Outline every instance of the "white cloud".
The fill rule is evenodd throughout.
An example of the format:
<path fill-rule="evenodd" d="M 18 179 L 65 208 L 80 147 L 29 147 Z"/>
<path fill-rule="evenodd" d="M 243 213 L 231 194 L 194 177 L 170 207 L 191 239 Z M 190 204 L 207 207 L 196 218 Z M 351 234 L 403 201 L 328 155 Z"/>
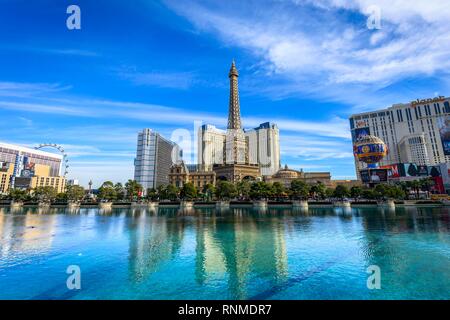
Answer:
<path fill-rule="evenodd" d="M 119 76 L 130 81 L 136 85 L 143 86 L 159 87 L 164 88 L 187 89 L 194 85 L 197 81 L 195 74 L 192 72 L 172 72 L 162 71 L 140 72 L 136 71 L 135 68 L 129 68 L 125 70 L 120 70 L 118 73 Z"/>
<path fill-rule="evenodd" d="M 313 96 L 355 104 L 374 99 L 371 106 L 377 107 L 388 102 L 393 104 L 417 97 L 408 95 L 408 91 L 381 97 L 377 91 L 401 80 L 411 77 L 427 77 L 442 73 L 450 74 L 450 2 L 445 0 L 418 1 L 398 0 L 383 0 L 374 2 L 381 8 L 382 30 L 368 30 L 365 23 L 368 7 L 375 3 L 371 0 L 342 0 L 300 1 L 296 0 L 268 2 L 252 1 L 243 2 L 231 1 L 218 3 L 209 1 L 186 1 L 166 0 L 167 5 L 179 14 L 187 18 L 199 29 L 217 34 L 223 42 L 250 50 L 257 57 L 265 61 L 266 71 L 289 78 L 289 82 L 273 89 L 273 94 L 308 94 Z M 442 82 L 440 85 L 450 90 L 449 82 Z"/>

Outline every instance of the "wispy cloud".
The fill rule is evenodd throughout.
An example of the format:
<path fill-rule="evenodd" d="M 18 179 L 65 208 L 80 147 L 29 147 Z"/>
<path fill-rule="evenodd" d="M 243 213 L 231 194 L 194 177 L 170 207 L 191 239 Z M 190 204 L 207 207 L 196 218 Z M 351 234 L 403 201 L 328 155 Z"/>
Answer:
<path fill-rule="evenodd" d="M 69 116 L 73 116 L 91 118 L 130 119 L 137 120 L 151 124 L 160 124 L 171 125 L 174 130 L 182 126 L 191 128 L 195 123 L 212 124 L 223 127 L 226 126 L 226 114 L 217 114 L 194 111 L 187 108 L 178 108 L 153 104 L 97 99 L 86 99 L 78 97 L 74 98 L 67 98 L 29 99 L 25 102 L 20 102 L 5 100 L 0 100 L 0 109 L 21 111 Z M 303 133 L 314 134 L 319 136 L 336 137 L 348 139 L 350 137 L 348 131 L 348 123 L 346 119 L 335 117 L 327 121 L 311 121 L 291 120 L 283 118 L 273 118 L 271 121 L 277 123 L 281 130 Z M 254 127 L 268 120 L 257 117 L 246 117 L 243 120 L 247 127 Z"/>
<path fill-rule="evenodd" d="M 34 45 L 10 46 L 4 45 L 0 47 L 4 50 L 9 50 L 25 52 L 41 54 L 60 55 L 74 56 L 85 57 L 100 57 L 101 54 L 95 51 L 87 49 L 73 48 L 66 48 L 62 47 L 58 48 L 33 46 Z"/>
<path fill-rule="evenodd" d="M 132 68 L 126 68 L 128 69 L 118 71 L 119 78 L 120 77 L 130 81 L 134 84 L 140 86 L 147 86 L 165 88 L 180 89 L 184 90 L 189 88 L 195 84 L 197 80 L 195 73 L 191 72 L 176 72 L 160 71 L 140 72 Z"/>
<path fill-rule="evenodd" d="M 328 99 L 361 106 L 363 102 L 373 108 L 416 98 L 408 91 L 387 95 L 381 94 L 380 90 L 411 77 L 432 77 L 438 74 L 448 75 L 450 71 L 450 2 L 438 0 L 412 2 L 407 0 L 390 1 L 384 0 L 374 2 L 381 9 L 382 30 L 369 30 L 366 26 L 369 7 L 374 4 L 373 0 L 331 0 L 309 1 L 290 0 L 282 1 L 232 1 L 222 2 L 190 0 L 186 1 L 166 0 L 166 4 L 179 14 L 190 20 L 198 30 L 214 33 L 226 44 L 242 47 L 250 51 L 263 62 L 260 66 L 268 76 L 284 78 L 285 82 L 263 90 L 276 96 L 304 94 L 321 99 Z M 449 83 L 444 81 L 438 85 L 445 90 L 450 89 Z"/>
<path fill-rule="evenodd" d="M 29 97 L 49 94 L 63 91 L 67 90 L 71 88 L 71 86 L 62 86 L 57 83 L 34 83 L 16 82 L 0 81 L 0 97 Z"/>

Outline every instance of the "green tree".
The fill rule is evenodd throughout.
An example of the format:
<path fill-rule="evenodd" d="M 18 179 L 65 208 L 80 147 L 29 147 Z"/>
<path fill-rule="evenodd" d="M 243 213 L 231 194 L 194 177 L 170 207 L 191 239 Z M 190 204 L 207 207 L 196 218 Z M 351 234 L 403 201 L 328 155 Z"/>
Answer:
<path fill-rule="evenodd" d="M 272 185 L 262 181 L 257 181 L 259 182 L 254 182 L 251 186 L 250 194 L 251 198 L 256 199 L 266 199 L 272 196 Z"/>
<path fill-rule="evenodd" d="M 9 192 L 8 198 L 14 201 L 24 201 L 27 197 L 27 192 L 26 190 L 14 188 L 15 189 L 10 189 Z"/>
<path fill-rule="evenodd" d="M 66 192 L 67 200 L 72 201 L 82 201 L 85 195 L 85 190 L 83 187 L 75 185 L 69 185 L 71 186 L 67 186 Z"/>
<path fill-rule="evenodd" d="M 404 191 L 400 186 L 394 185 L 390 185 L 385 188 L 385 196 L 390 199 L 404 199 L 406 195 Z"/>
<path fill-rule="evenodd" d="M 180 190 L 175 186 L 171 184 L 169 184 L 165 189 L 165 195 L 166 199 L 173 201 L 178 199 L 179 198 Z"/>
<path fill-rule="evenodd" d="M 282 184 L 279 182 L 275 182 L 272 184 L 272 188 L 273 196 L 278 199 L 283 198 L 285 198 L 287 195 L 287 191 L 283 184 Z"/>
<path fill-rule="evenodd" d="M 352 186 L 354 187 L 351 187 L 350 191 L 350 195 L 352 198 L 357 199 L 361 197 L 362 193 L 362 191 L 363 191 L 361 187 L 357 186 Z"/>
<path fill-rule="evenodd" d="M 117 193 L 115 187 L 114 189 L 114 184 L 110 181 L 105 181 L 99 189 L 98 196 L 99 199 L 105 201 L 112 201 L 117 199 Z"/>
<path fill-rule="evenodd" d="M 336 191 L 332 188 L 325 188 L 325 192 L 323 196 L 321 196 L 322 200 L 324 198 L 328 199 L 334 196 L 335 192 Z"/>
<path fill-rule="evenodd" d="M 326 187 L 323 183 L 319 182 L 313 185 L 312 185 L 310 190 L 314 198 L 318 198 L 322 199 L 326 197 L 326 192 L 327 188 Z"/>
<path fill-rule="evenodd" d="M 377 184 L 373 190 L 373 194 L 375 199 L 380 200 L 385 199 L 387 196 L 388 192 L 387 190 L 388 188 L 386 184 Z"/>
<path fill-rule="evenodd" d="M 197 196 L 198 191 L 197 190 L 193 183 L 187 182 L 189 183 L 185 183 L 181 189 L 180 193 L 180 197 L 184 200 L 192 200 L 196 198 Z"/>
<path fill-rule="evenodd" d="M 311 187 L 305 182 L 301 180 L 296 179 L 291 182 L 290 191 L 291 196 L 295 199 L 303 199 L 303 200 L 307 199 L 309 194 L 311 190 Z"/>
<path fill-rule="evenodd" d="M 43 201 L 50 202 L 55 200 L 57 196 L 58 192 L 57 191 L 54 187 L 48 186 L 44 186 L 46 187 L 38 187 L 33 190 L 33 196 L 39 201 Z"/>
<path fill-rule="evenodd" d="M 159 185 L 157 188 L 158 199 L 161 200 L 168 200 L 168 198 L 166 190 L 166 186 L 162 185 Z"/>
<path fill-rule="evenodd" d="M 56 202 L 66 202 L 68 200 L 67 195 L 68 194 L 64 192 L 62 193 L 58 193 L 56 196 Z"/>
<path fill-rule="evenodd" d="M 111 181 L 105 181 L 102 185 L 102 187 L 112 187 L 112 188 L 114 187 L 114 183 Z"/>
<path fill-rule="evenodd" d="M 125 198 L 125 191 L 126 191 L 121 182 L 114 184 L 114 189 L 116 190 L 117 200 L 124 200 Z"/>
<path fill-rule="evenodd" d="M 427 194 L 427 198 L 431 197 L 430 196 L 430 188 L 434 185 L 434 181 L 430 178 L 423 178 L 425 179 L 421 179 L 420 182 L 422 190 L 425 190 Z"/>
<path fill-rule="evenodd" d="M 362 189 L 362 191 L 361 196 L 366 199 L 373 200 L 371 199 L 375 199 L 375 195 L 373 189 L 367 188 L 366 188 Z"/>
<path fill-rule="evenodd" d="M 215 194 L 216 190 L 214 185 L 212 184 L 206 184 L 203 188 L 202 192 L 206 197 L 209 202 L 211 200 L 213 195 Z"/>
<path fill-rule="evenodd" d="M 249 181 L 245 180 L 244 181 L 238 182 L 236 186 L 238 195 L 239 196 L 244 198 L 248 198 L 250 194 L 251 190 L 251 184 Z"/>
<path fill-rule="evenodd" d="M 333 196 L 342 200 L 343 199 L 350 196 L 350 192 L 347 187 L 342 185 L 338 185 L 335 189 L 333 193 Z"/>
<path fill-rule="evenodd" d="M 237 196 L 237 190 L 234 184 L 230 182 L 226 181 L 218 181 L 216 185 L 216 196 L 221 200 L 228 200 Z"/>
<path fill-rule="evenodd" d="M 127 195 L 127 196 L 131 202 L 132 201 L 135 199 L 138 199 L 142 193 L 143 188 L 142 187 L 136 180 L 131 180 L 131 179 L 126 182 L 125 187 Z"/>
<path fill-rule="evenodd" d="M 147 189 L 147 194 L 146 196 L 148 200 L 153 201 L 157 201 L 158 199 L 158 191 L 154 188 L 151 188 Z"/>

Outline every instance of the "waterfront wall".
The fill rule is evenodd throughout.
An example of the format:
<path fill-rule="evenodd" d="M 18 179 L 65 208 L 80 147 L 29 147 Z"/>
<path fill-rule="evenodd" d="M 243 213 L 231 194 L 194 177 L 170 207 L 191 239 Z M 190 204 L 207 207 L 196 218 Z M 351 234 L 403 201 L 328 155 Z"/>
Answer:
<path fill-rule="evenodd" d="M 21 202 L 1 202 L 0 206 L 13 208 L 30 207 L 35 207 L 46 208 L 50 207 L 59 208 L 99 208 L 103 209 L 120 208 L 147 208 L 151 209 L 164 208 L 176 208 L 185 209 L 200 208 L 204 207 L 208 208 L 227 209 L 231 207 L 246 207 L 258 209 L 265 209 L 269 207 L 302 208 L 306 209 L 309 207 L 331 207 L 388 207 L 392 208 L 399 207 L 407 207 L 411 206 L 418 207 L 428 207 L 432 206 L 437 207 L 446 206 L 450 206 L 450 202 L 431 201 L 415 200 L 395 201 L 392 200 L 379 202 L 375 201 L 362 201 L 358 202 L 342 201 L 280 201 L 282 202 L 274 201 L 256 200 L 258 201 L 215 201 L 209 202 L 187 201 L 180 201 L 142 202 L 124 203 L 102 202 L 97 203 L 89 202 L 84 203 L 80 202 L 72 203 L 53 203 Z"/>

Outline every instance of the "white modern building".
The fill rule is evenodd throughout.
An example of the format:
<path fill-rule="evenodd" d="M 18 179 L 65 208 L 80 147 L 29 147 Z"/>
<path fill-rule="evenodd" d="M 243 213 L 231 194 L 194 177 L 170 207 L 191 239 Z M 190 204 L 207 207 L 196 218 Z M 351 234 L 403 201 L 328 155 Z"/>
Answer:
<path fill-rule="evenodd" d="M 143 131 L 138 134 L 137 147 L 137 152 L 134 164 L 135 168 L 134 179 L 143 186 L 145 192 L 150 188 L 156 188 L 161 185 L 167 185 L 169 182 L 169 175 L 171 166 L 181 160 L 182 152 L 178 145 L 164 138 L 158 133 L 150 129 L 143 129 Z"/>
<path fill-rule="evenodd" d="M 276 124 L 267 122 L 262 124 L 258 127 L 250 130 L 244 130 L 244 134 L 248 149 L 248 162 L 251 164 L 259 164 L 262 176 L 270 176 L 276 173 L 280 168 L 280 155 L 279 130 Z M 211 171 L 214 164 L 223 164 L 226 160 L 226 152 L 225 148 L 227 136 L 227 131 L 219 129 L 212 125 L 203 125 L 198 132 L 198 163 Z M 231 143 L 226 145 L 232 145 Z"/>
<path fill-rule="evenodd" d="M 276 124 L 267 122 L 251 130 L 245 131 L 245 135 L 248 140 L 249 150 L 249 162 L 259 164 L 261 173 L 264 176 L 271 176 L 280 170 L 280 153 L 279 134 L 279 130 Z"/>
<path fill-rule="evenodd" d="M 436 165 L 442 163 L 450 163 L 450 98 L 441 96 L 436 98 L 417 100 L 404 104 L 396 104 L 386 109 L 352 115 L 349 119 L 353 142 L 362 135 L 369 134 L 379 137 L 387 144 L 389 152 L 379 165 L 389 165 L 399 163 L 414 163 L 424 165 Z M 365 164 L 358 161 L 355 156 L 356 173 L 365 168 Z"/>
<path fill-rule="evenodd" d="M 270 176 L 278 172 L 280 165 L 280 154 L 279 131 L 277 125 L 269 122 L 264 123 L 253 129 L 249 130 L 244 130 L 241 123 L 239 93 L 238 84 L 238 72 L 233 60 L 229 75 L 230 81 L 230 95 L 228 121 L 227 130 L 221 130 L 212 125 L 207 124 L 200 127 L 198 133 L 198 164 L 208 170 L 212 170 L 214 165 L 218 165 L 238 163 L 243 164 L 258 165 L 261 176 Z"/>

